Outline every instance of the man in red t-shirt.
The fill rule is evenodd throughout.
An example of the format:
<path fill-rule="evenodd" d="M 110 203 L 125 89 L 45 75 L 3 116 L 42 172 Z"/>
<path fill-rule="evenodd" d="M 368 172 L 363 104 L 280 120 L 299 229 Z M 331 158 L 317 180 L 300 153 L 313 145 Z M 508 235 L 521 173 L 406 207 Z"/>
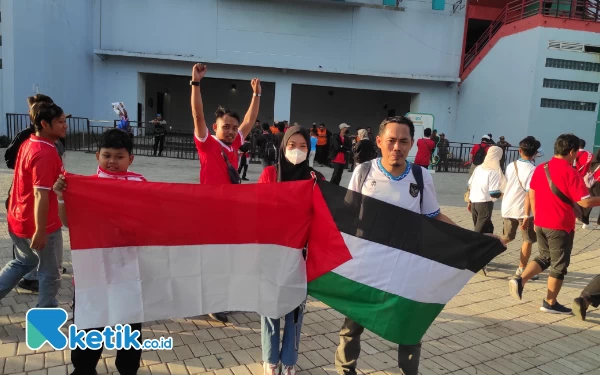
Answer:
<path fill-rule="evenodd" d="M 11 260 L 0 272 L 0 299 L 6 296 L 18 283 L 22 277 L 37 267 L 39 284 L 38 307 L 58 307 L 56 296 L 60 287 L 62 264 L 63 246 L 61 230 L 62 226 L 58 213 L 58 203 L 56 195 L 52 190 L 53 184 L 64 170 L 55 145 L 56 141 L 65 137 L 67 128 L 66 117 L 62 109 L 54 103 L 44 102 L 33 102 L 30 109 L 30 116 L 36 133 L 21 145 L 18 153 L 7 213 L 9 234 L 15 246 L 15 259 Z"/>
<path fill-rule="evenodd" d="M 260 80 L 256 78 L 252 79 L 251 84 L 253 91 L 252 101 L 241 125 L 239 116 L 233 111 L 219 107 L 216 112 L 216 120 L 213 126 L 214 136 L 209 134 L 204 115 L 200 86 L 200 81 L 206 75 L 207 67 L 202 64 L 195 64 L 192 71 L 192 79 L 190 83 L 192 88 L 191 97 L 192 114 L 194 122 L 194 139 L 199 156 L 201 168 L 200 173 L 200 184 L 216 185 L 236 183 L 241 182 L 238 172 L 238 151 L 251 130 L 257 118 L 260 104 L 261 90 Z M 223 313 L 208 314 L 213 319 L 222 322 L 228 322 L 227 316 Z"/>
<path fill-rule="evenodd" d="M 200 81 L 206 75 L 207 67 L 201 64 L 197 64 L 193 67 L 191 84 L 192 88 L 191 98 L 192 108 L 192 114 L 194 121 L 194 138 L 200 161 L 200 183 L 213 185 L 228 184 L 233 182 L 233 177 L 237 176 L 238 162 L 238 151 L 244 140 L 250 132 L 259 112 L 261 89 L 260 80 L 256 78 L 252 79 L 251 84 L 253 91 L 253 97 L 249 108 L 241 124 L 238 114 L 230 110 L 220 107 L 216 111 L 216 122 L 212 125 L 216 135 L 210 135 L 204 116 L 202 98 L 200 90 Z"/>
<path fill-rule="evenodd" d="M 424 129 L 424 137 L 417 141 L 417 146 L 418 150 L 414 162 L 415 164 L 423 167 L 428 170 L 431 161 L 431 157 L 436 145 L 434 141 L 430 138 L 433 131 L 429 128 Z"/>
<path fill-rule="evenodd" d="M 592 153 L 585 150 L 586 142 L 582 139 L 580 139 L 579 150 L 578 150 L 575 162 L 575 168 L 580 176 L 584 177 L 588 173 L 590 169 L 591 162 L 593 157 Z"/>
<path fill-rule="evenodd" d="M 534 276 L 550 268 L 546 300 L 542 301 L 541 311 L 558 314 L 571 314 L 572 310 L 558 303 L 557 298 L 567 271 L 573 246 L 576 219 L 572 205 L 563 201 L 551 189 L 546 173 L 548 170 L 553 185 L 569 200 L 576 203 L 585 208 L 589 207 L 600 206 L 600 197 L 591 197 L 581 177 L 572 166 L 579 148 L 579 138 L 571 134 L 562 134 L 556 141 L 554 147 L 554 157 L 547 163 L 537 166 L 530 181 L 529 199 L 534 218 L 538 242 L 539 254 L 534 260 L 527 265 L 521 276 L 509 281 L 510 294 L 520 301 L 524 285 Z M 526 227 L 529 218 L 525 218 L 522 226 Z"/>

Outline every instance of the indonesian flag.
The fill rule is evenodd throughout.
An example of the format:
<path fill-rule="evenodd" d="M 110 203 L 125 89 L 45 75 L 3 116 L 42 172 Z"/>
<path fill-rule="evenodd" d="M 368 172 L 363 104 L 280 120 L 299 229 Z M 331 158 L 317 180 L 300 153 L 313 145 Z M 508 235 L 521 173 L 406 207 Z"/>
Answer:
<path fill-rule="evenodd" d="M 217 186 L 189 184 L 144 183 L 68 175 L 68 188 L 64 193 L 69 225 L 76 295 L 75 323 L 81 328 L 87 328 L 185 317 L 225 311 L 254 311 L 269 317 L 280 317 L 293 310 L 306 299 L 306 268 L 301 250 L 306 246 L 312 215 L 313 181 L 291 183 Z M 349 257 L 331 262 L 334 268 Z"/>
<path fill-rule="evenodd" d="M 252 311 L 274 318 L 283 316 L 301 304 L 308 293 L 389 341 L 405 344 L 417 343 L 444 306 L 468 281 L 474 274 L 504 249 L 498 240 L 434 220 L 325 182 L 304 181 L 269 184 L 224 185 L 220 186 L 134 182 L 69 175 L 65 196 L 70 232 L 76 291 L 75 323 L 81 328 L 187 317 L 223 311 Z M 309 243 L 306 264 L 301 250 Z"/>
<path fill-rule="evenodd" d="M 329 183 L 319 182 L 320 191 L 315 190 L 314 199 L 315 218 L 308 247 L 309 253 L 307 268 L 309 294 L 316 298 L 383 338 L 395 343 L 407 345 L 417 344 L 445 305 L 464 287 L 471 277 L 505 249 L 497 239 L 432 219 Z M 334 268 L 334 263 L 324 265 L 309 262 L 315 249 L 333 254 L 349 249 L 352 259 Z M 319 230 L 320 223 L 328 223 Z M 327 250 L 321 244 L 329 243 Z"/>

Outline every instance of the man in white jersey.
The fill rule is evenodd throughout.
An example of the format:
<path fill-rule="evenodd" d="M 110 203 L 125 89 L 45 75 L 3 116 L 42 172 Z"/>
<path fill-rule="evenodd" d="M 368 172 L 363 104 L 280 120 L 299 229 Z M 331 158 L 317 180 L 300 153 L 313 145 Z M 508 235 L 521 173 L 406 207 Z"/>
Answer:
<path fill-rule="evenodd" d="M 532 136 L 528 136 L 520 142 L 519 147 L 520 158 L 506 166 L 506 170 L 505 174 L 507 182 L 502 202 L 502 215 L 504 223 L 504 229 L 503 234 L 507 242 L 514 240 L 518 229 L 521 230 L 523 241 L 520 256 L 520 263 L 515 275 L 516 277 L 520 277 L 528 263 L 532 250 L 532 246 L 537 240 L 533 222 L 533 215 L 528 194 L 530 187 L 531 178 L 535 169 L 535 165 L 533 160 L 540 147 L 541 143 Z M 536 280 L 540 277 L 536 275 L 532 280 Z"/>
<path fill-rule="evenodd" d="M 425 215 L 430 218 L 456 225 L 451 219 L 441 213 L 437 199 L 432 177 L 426 169 L 417 166 L 406 160 L 414 142 L 414 126 L 411 120 L 402 116 L 389 117 L 381 123 L 376 141 L 377 145 L 381 150 L 382 157 L 364 163 L 357 167 L 350 181 L 349 189 L 402 208 Z M 342 375 L 356 375 L 356 366 L 360 351 L 360 336 L 364 328 L 347 317 L 340 332 L 340 344 L 336 352 L 335 363 L 337 372 Z M 418 345 L 399 345 L 398 352 L 398 365 L 405 375 L 417 375 L 421 348 L 419 343 Z"/>

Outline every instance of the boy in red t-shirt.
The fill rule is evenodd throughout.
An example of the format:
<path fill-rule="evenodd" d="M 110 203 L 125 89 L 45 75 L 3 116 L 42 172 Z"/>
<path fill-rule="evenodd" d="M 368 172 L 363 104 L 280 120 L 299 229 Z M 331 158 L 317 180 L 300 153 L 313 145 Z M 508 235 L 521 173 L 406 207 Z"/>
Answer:
<path fill-rule="evenodd" d="M 97 178 L 109 178 L 127 181 L 145 182 L 147 180 L 140 174 L 134 173 L 127 170 L 133 161 L 133 140 L 126 131 L 113 128 L 103 133 L 100 139 L 96 156 L 98 163 Z M 79 375 L 96 374 L 95 369 L 102 355 L 102 350 L 82 349 L 78 347 L 71 351 L 71 359 L 74 369 L 71 375 Z M 142 351 L 132 348 L 128 349 L 117 350 L 115 365 L 120 374 L 136 374 L 139 368 Z M 59 199 L 59 210 L 60 218 L 65 227 L 68 227 L 67 211 L 63 199 L 63 193 L 67 186 L 64 175 L 60 175 L 54 184 L 53 189 Z M 142 323 L 130 323 L 132 333 L 139 331 L 138 341 L 142 343 L 141 329 L 142 331 Z M 105 327 L 86 329 L 85 331 L 95 330 L 102 331 Z M 75 297 L 72 305 L 75 312 Z"/>
<path fill-rule="evenodd" d="M 523 288 L 527 282 L 540 273 L 549 268 L 547 295 L 540 306 L 540 311 L 557 314 L 571 314 L 572 310 L 560 304 L 557 300 L 569 263 L 575 235 L 575 216 L 572 203 L 578 203 L 582 208 L 600 206 L 600 197 L 591 197 L 581 177 L 572 166 L 579 148 L 579 138 L 572 134 L 562 134 L 556 141 L 554 147 L 554 157 L 547 163 L 538 166 L 533 173 L 530 184 L 529 199 L 535 225 L 539 251 L 539 255 L 531 262 L 527 266 L 521 275 L 509 281 L 509 292 L 516 300 L 521 300 Z M 553 185 L 569 200 L 571 204 L 565 202 L 551 189 L 547 175 L 548 171 Z M 525 218 L 522 227 L 527 227 L 527 222 L 531 218 Z"/>
<path fill-rule="evenodd" d="M 17 158 L 7 214 L 9 234 L 15 246 L 15 259 L 11 260 L 0 272 L 0 299 L 6 296 L 24 276 L 37 267 L 39 284 L 38 307 L 58 307 L 56 296 L 60 287 L 63 251 L 62 226 L 58 213 L 58 205 L 55 194 L 52 190 L 53 183 L 63 170 L 63 166 L 55 145 L 56 141 L 66 136 L 67 125 L 65 113 L 57 104 L 32 99 L 29 113 L 36 133 L 21 145 Z"/>
<path fill-rule="evenodd" d="M 591 163 L 593 157 L 592 153 L 585 150 L 586 144 L 585 140 L 580 139 L 579 150 L 578 150 L 575 162 L 575 167 L 579 175 L 583 177 L 589 172 Z"/>
<path fill-rule="evenodd" d="M 257 118 L 260 104 L 261 90 L 260 80 L 256 78 L 252 79 L 251 84 L 253 91 L 253 97 L 249 108 L 241 124 L 238 114 L 225 108 L 219 107 L 215 113 L 216 119 L 213 128 L 215 135 L 210 135 L 204 116 L 202 98 L 200 88 L 200 82 L 207 72 L 207 67 L 202 64 L 195 64 L 192 70 L 192 79 L 190 83 L 192 89 L 191 96 L 191 105 L 194 124 L 194 139 L 200 161 L 200 184 L 215 185 L 237 183 L 241 183 L 238 171 L 238 151 L 244 140 L 250 132 Z M 222 322 L 228 322 L 226 315 L 222 313 L 208 314 L 213 319 Z"/>

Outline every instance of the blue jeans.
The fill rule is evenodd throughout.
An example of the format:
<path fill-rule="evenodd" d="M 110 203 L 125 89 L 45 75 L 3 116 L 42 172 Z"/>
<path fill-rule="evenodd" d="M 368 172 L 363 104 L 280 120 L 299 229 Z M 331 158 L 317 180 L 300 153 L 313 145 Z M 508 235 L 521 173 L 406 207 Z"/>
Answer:
<path fill-rule="evenodd" d="M 294 312 L 295 310 L 285 315 L 285 321 L 283 339 L 280 353 L 280 319 L 273 319 L 261 315 L 261 336 L 263 361 L 269 364 L 277 364 L 280 362 L 285 366 L 294 366 L 298 359 L 298 353 L 305 302 L 299 308 L 297 323 L 294 323 Z"/>
<path fill-rule="evenodd" d="M 30 248 L 31 240 L 18 237 L 12 233 L 9 234 L 15 246 L 15 259 L 9 261 L 6 265 L 0 272 L 0 299 L 4 298 L 18 283 L 26 274 L 37 268 L 39 284 L 39 294 L 37 307 L 58 307 L 58 302 L 56 296 L 60 288 L 62 273 L 63 241 L 61 229 L 47 235 L 49 240 L 43 250 L 37 251 Z"/>

